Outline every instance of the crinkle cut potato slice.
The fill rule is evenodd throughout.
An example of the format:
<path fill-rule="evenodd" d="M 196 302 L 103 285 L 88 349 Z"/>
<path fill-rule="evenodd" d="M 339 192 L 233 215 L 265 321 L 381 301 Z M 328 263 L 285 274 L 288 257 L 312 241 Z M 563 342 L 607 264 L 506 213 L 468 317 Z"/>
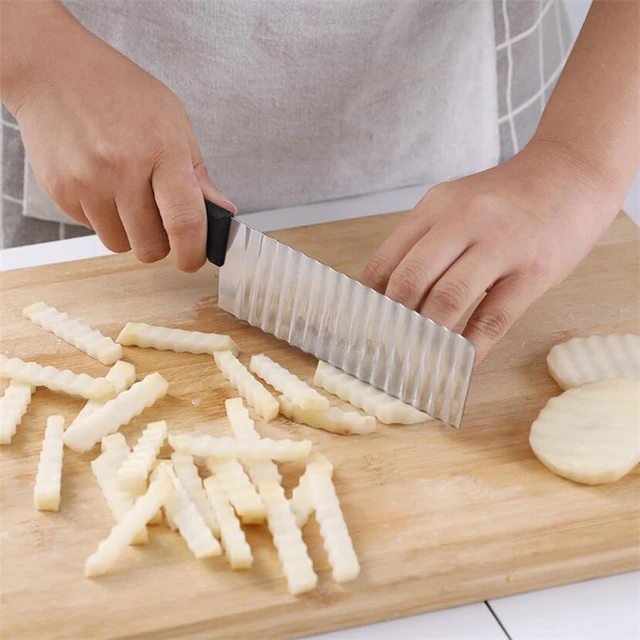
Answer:
<path fill-rule="evenodd" d="M 562 389 L 574 388 L 586 383 L 601 380 L 623 378 L 633 380 L 640 380 L 640 336 L 633 334 L 611 334 L 606 336 L 594 335 L 584 338 L 577 337 L 553 347 L 547 357 L 547 365 L 550 374 Z"/>
<path fill-rule="evenodd" d="M 530 435 L 530 444 L 536 457 L 550 470 L 558 475 L 576 482 L 591 485 L 615 482 L 632 470 L 640 461 L 640 382 L 622 379 L 592 382 L 567 391 L 549 401 L 532 425 Z"/>

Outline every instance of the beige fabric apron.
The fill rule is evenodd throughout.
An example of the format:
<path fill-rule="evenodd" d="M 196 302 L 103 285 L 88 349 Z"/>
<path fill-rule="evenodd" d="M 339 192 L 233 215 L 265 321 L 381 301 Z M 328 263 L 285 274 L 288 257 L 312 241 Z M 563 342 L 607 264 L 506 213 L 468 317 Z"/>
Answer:
<path fill-rule="evenodd" d="M 433 183 L 476 172 L 496 164 L 500 154 L 493 8 L 491 3 L 465 0 L 70 0 L 65 3 L 84 25 L 167 84 L 182 99 L 191 118 L 205 160 L 216 185 L 247 213 L 419 184 Z M 25 186 L 25 215 L 50 220 L 65 219 L 38 186 L 29 169 Z"/>

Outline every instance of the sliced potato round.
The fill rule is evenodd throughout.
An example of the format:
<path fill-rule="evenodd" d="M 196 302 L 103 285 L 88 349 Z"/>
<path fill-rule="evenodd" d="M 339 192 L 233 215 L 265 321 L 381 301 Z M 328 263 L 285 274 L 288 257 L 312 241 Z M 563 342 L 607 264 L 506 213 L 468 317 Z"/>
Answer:
<path fill-rule="evenodd" d="M 531 427 L 530 444 L 536 457 L 549 469 L 556 474 L 580 483 L 592 485 L 617 481 L 635 467 L 640 461 L 640 382 L 620 379 L 589 383 L 567 391 L 549 401 Z"/>
<path fill-rule="evenodd" d="M 575 338 L 553 347 L 547 357 L 548 371 L 561 388 L 566 389 L 573 388 L 589 382 L 610 379 L 640 379 L 640 336 L 633 334 L 612 334 L 604 336 L 596 335 L 585 338 Z"/>

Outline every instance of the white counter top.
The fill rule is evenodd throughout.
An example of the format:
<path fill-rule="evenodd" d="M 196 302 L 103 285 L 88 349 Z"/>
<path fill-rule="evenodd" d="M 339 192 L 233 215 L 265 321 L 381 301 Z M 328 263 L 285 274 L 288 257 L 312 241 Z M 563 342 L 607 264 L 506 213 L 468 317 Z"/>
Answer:
<path fill-rule="evenodd" d="M 640 640 L 640 571 L 616 576 L 504 598 L 486 603 L 481 603 L 315 636 L 316 640 L 369 640 L 399 638 L 406 640 L 502 640 L 508 638 L 518 640 Z M 265 231 L 408 209 L 414 206 L 426 191 L 426 187 L 416 187 L 327 203 L 253 214 L 244 217 L 252 226 Z M 0 271 L 100 256 L 109 254 L 96 237 L 84 237 L 4 250 L 0 250 Z"/>

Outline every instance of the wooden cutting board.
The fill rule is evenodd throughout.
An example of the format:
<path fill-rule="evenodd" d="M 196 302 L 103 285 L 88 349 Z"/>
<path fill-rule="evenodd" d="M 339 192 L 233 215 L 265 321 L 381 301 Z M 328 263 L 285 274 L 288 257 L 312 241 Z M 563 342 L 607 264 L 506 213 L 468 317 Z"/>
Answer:
<path fill-rule="evenodd" d="M 533 456 L 528 445 L 529 425 L 550 397 L 560 392 L 545 369 L 545 356 L 552 345 L 576 335 L 638 330 L 639 231 L 621 216 L 580 268 L 559 288 L 541 299 L 476 372 L 463 430 L 456 431 L 434 422 L 412 427 L 381 427 L 375 435 L 343 438 L 280 421 L 257 427 L 264 436 L 310 438 L 336 465 L 335 482 L 363 569 L 358 581 L 342 586 L 333 583 L 315 522 L 304 531 L 320 579 L 317 591 L 298 598 L 289 595 L 266 528 L 253 528 L 247 533 L 255 554 L 255 566 L 248 572 L 232 572 L 223 558 L 197 562 L 177 535 L 161 527 L 152 528 L 150 545 L 127 550 L 114 573 L 92 580 L 83 578 L 83 564 L 113 524 L 88 464 L 95 455 L 65 451 L 60 513 L 37 513 L 32 506 L 32 491 L 46 415 L 60 413 L 70 420 L 83 403 L 39 388 L 12 444 L 1 449 L 2 637 L 7 639 L 140 638 L 279 638 L 307 635 L 640 568 L 638 503 L 640 475 L 637 469 L 615 485 L 584 487 L 550 474 Z M 2 352 L 97 375 L 107 369 L 21 317 L 20 310 L 33 301 L 44 300 L 114 336 L 127 320 L 231 334 L 242 349 L 245 363 L 252 353 L 265 352 L 306 380 L 312 378 L 315 360 L 216 309 L 216 270 L 211 266 L 196 275 L 181 274 L 166 264 L 142 267 L 128 255 L 2 273 Z M 126 348 L 125 359 L 135 364 L 139 376 L 159 369 L 171 384 L 168 396 L 122 431 L 132 444 L 146 422 L 166 418 L 175 433 L 224 416 L 223 400 L 234 396 L 209 357 Z M 375 249 L 403 217 L 392 215 L 279 232 L 275 236 L 356 278 Z M 295 484 L 300 467 L 284 466 L 288 488 Z M 214 433 L 229 433 L 222 423 L 207 428 Z"/>

